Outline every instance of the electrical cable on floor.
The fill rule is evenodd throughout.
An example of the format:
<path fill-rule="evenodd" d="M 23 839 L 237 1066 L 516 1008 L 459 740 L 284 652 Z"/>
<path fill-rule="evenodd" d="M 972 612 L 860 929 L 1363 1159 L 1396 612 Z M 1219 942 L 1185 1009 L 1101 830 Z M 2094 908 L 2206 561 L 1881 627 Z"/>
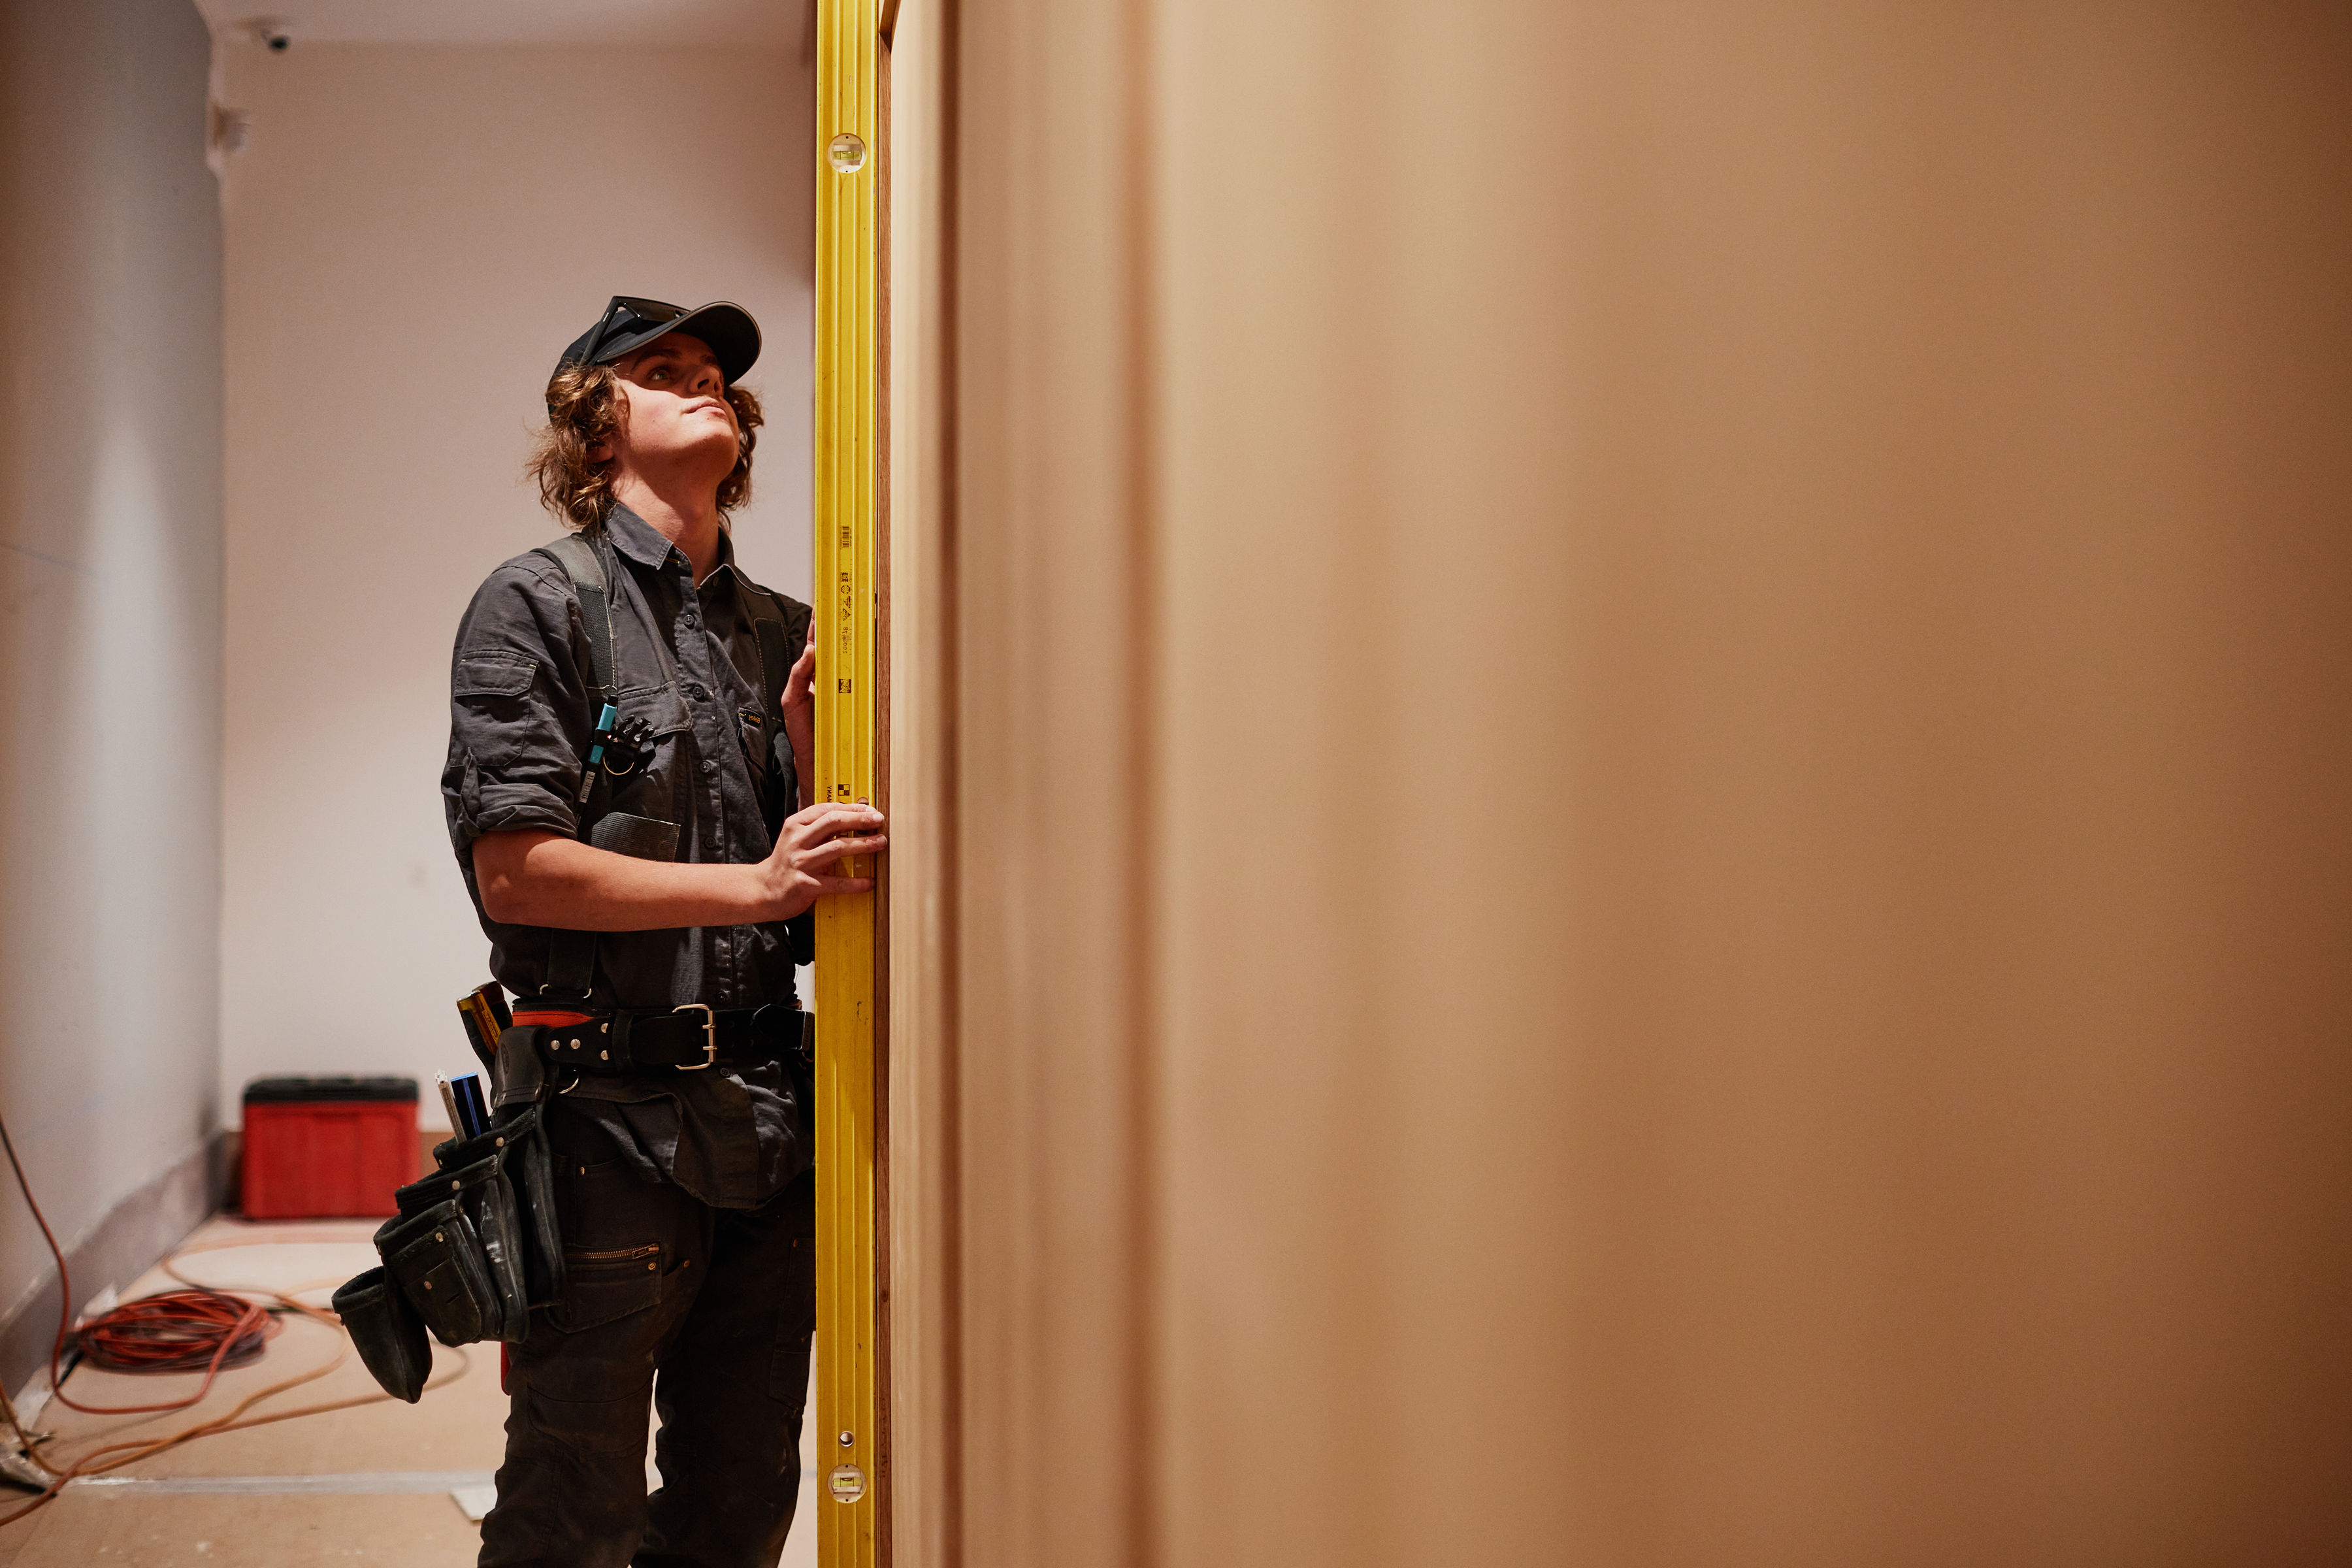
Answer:
<path fill-rule="evenodd" d="M 85 1405 L 65 1393 L 61 1363 L 68 1341 L 74 1333 L 70 1310 L 72 1292 L 66 1258 L 31 1190 L 20 1160 L 0 1118 L 0 1138 L 20 1189 L 56 1261 L 60 1275 L 60 1321 L 50 1360 L 52 1396 L 69 1408 L 88 1414 L 121 1415 L 156 1413 L 189 1407 L 205 1397 L 223 1365 L 243 1364 L 257 1358 L 280 1326 L 267 1307 L 217 1292 L 197 1289 L 148 1298 L 92 1319 L 79 1332 L 84 1355 L 100 1367 L 121 1371 L 176 1371 L 203 1369 L 206 1376 L 197 1391 L 183 1401 L 129 1406 Z"/>
<path fill-rule="evenodd" d="M 64 1394 L 63 1352 L 73 1328 L 70 1283 L 65 1257 L 35 1196 L 2 1117 L 0 1138 L 18 1187 L 57 1263 L 60 1283 L 60 1321 L 50 1361 L 50 1396 L 74 1410 L 93 1414 L 152 1414 L 186 1408 L 204 1399 L 222 1369 L 251 1363 L 283 1326 L 279 1312 L 302 1314 L 342 1331 L 339 1315 L 275 1290 L 253 1289 L 246 1294 L 270 1296 L 278 1305 L 274 1308 L 189 1280 L 172 1266 L 177 1255 L 163 1260 L 163 1271 L 192 1289 L 139 1299 L 83 1323 L 79 1334 L 84 1359 L 103 1369 L 133 1372 L 205 1372 L 205 1382 L 185 1400 L 144 1405 L 97 1406 L 81 1405 Z M 65 1467 L 53 1464 L 37 1451 L 46 1436 L 27 1432 L 2 1387 L 0 1407 L 25 1458 L 53 1479 L 33 1499 L 0 1517 L 0 1527 L 22 1519 L 51 1501 L 75 1479 L 114 1470 L 198 1437 L 386 1401 L 393 1396 L 382 1392 L 238 1420 L 259 1402 L 332 1373 L 350 1353 L 347 1336 L 331 1361 L 250 1394 L 221 1415 L 160 1438 L 129 1440 L 97 1447 Z M 470 1355 L 455 1346 L 458 1363 L 450 1376 L 427 1379 L 424 1392 L 446 1386 L 470 1370 Z"/>
<path fill-rule="evenodd" d="M 145 1297 L 124 1304 L 85 1323 L 76 1333 L 89 1363 L 103 1369 L 130 1373 L 209 1372 L 245 1365 L 258 1359 L 279 1326 L 278 1319 L 233 1297 L 198 1289 Z"/>

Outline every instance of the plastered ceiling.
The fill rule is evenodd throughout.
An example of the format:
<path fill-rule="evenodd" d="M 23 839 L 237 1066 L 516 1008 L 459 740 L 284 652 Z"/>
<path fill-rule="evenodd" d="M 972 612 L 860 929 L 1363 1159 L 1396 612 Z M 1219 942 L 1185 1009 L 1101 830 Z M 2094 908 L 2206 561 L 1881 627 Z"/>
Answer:
<path fill-rule="evenodd" d="M 306 43 L 582 44 L 706 45 L 783 47 L 802 41 L 812 0 L 195 0 L 199 9 L 225 44 L 252 41 L 254 23 L 264 18 L 283 23 L 297 49 Z"/>

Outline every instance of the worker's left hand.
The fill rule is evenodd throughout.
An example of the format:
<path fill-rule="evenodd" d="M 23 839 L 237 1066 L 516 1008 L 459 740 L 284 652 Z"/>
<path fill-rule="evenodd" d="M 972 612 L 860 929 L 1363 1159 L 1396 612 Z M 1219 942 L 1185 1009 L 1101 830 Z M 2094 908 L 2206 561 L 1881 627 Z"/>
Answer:
<path fill-rule="evenodd" d="M 785 734 L 793 749 L 801 786 L 798 799 L 803 804 L 811 804 L 814 760 L 813 686 L 814 680 L 816 625 L 813 612 L 804 646 L 788 675 L 781 699 Z"/>

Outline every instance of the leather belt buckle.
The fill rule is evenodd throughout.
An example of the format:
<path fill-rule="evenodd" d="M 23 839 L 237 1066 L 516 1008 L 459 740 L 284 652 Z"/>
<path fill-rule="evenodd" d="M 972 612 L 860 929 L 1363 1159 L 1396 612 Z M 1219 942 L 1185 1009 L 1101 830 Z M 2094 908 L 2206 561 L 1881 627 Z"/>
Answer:
<path fill-rule="evenodd" d="M 715 1012 L 709 1005 L 702 1004 L 686 1004 L 672 1008 L 673 1014 L 680 1014 L 698 1009 L 706 1016 L 704 1020 L 706 1060 L 700 1064 L 678 1065 L 676 1070 L 682 1071 L 705 1070 L 715 1064 L 718 1049 L 716 1039 Z"/>

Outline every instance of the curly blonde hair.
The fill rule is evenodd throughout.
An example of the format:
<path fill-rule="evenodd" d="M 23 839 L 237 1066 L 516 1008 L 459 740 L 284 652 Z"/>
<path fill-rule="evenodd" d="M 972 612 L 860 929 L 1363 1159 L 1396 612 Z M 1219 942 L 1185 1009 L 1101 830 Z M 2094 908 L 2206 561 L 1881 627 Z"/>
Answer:
<path fill-rule="evenodd" d="M 609 364 L 569 365 L 558 371 L 547 386 L 550 424 L 538 434 L 526 468 L 537 484 L 543 505 L 571 530 L 583 530 L 600 523 L 614 501 L 612 462 L 593 463 L 588 455 L 593 445 L 612 443 L 620 433 L 625 405 L 615 370 Z M 717 489 L 717 506 L 722 517 L 742 505 L 751 494 L 751 471 L 757 430 L 764 421 L 760 399 L 747 388 L 730 385 L 723 395 L 735 412 L 740 433 L 738 462 Z"/>

